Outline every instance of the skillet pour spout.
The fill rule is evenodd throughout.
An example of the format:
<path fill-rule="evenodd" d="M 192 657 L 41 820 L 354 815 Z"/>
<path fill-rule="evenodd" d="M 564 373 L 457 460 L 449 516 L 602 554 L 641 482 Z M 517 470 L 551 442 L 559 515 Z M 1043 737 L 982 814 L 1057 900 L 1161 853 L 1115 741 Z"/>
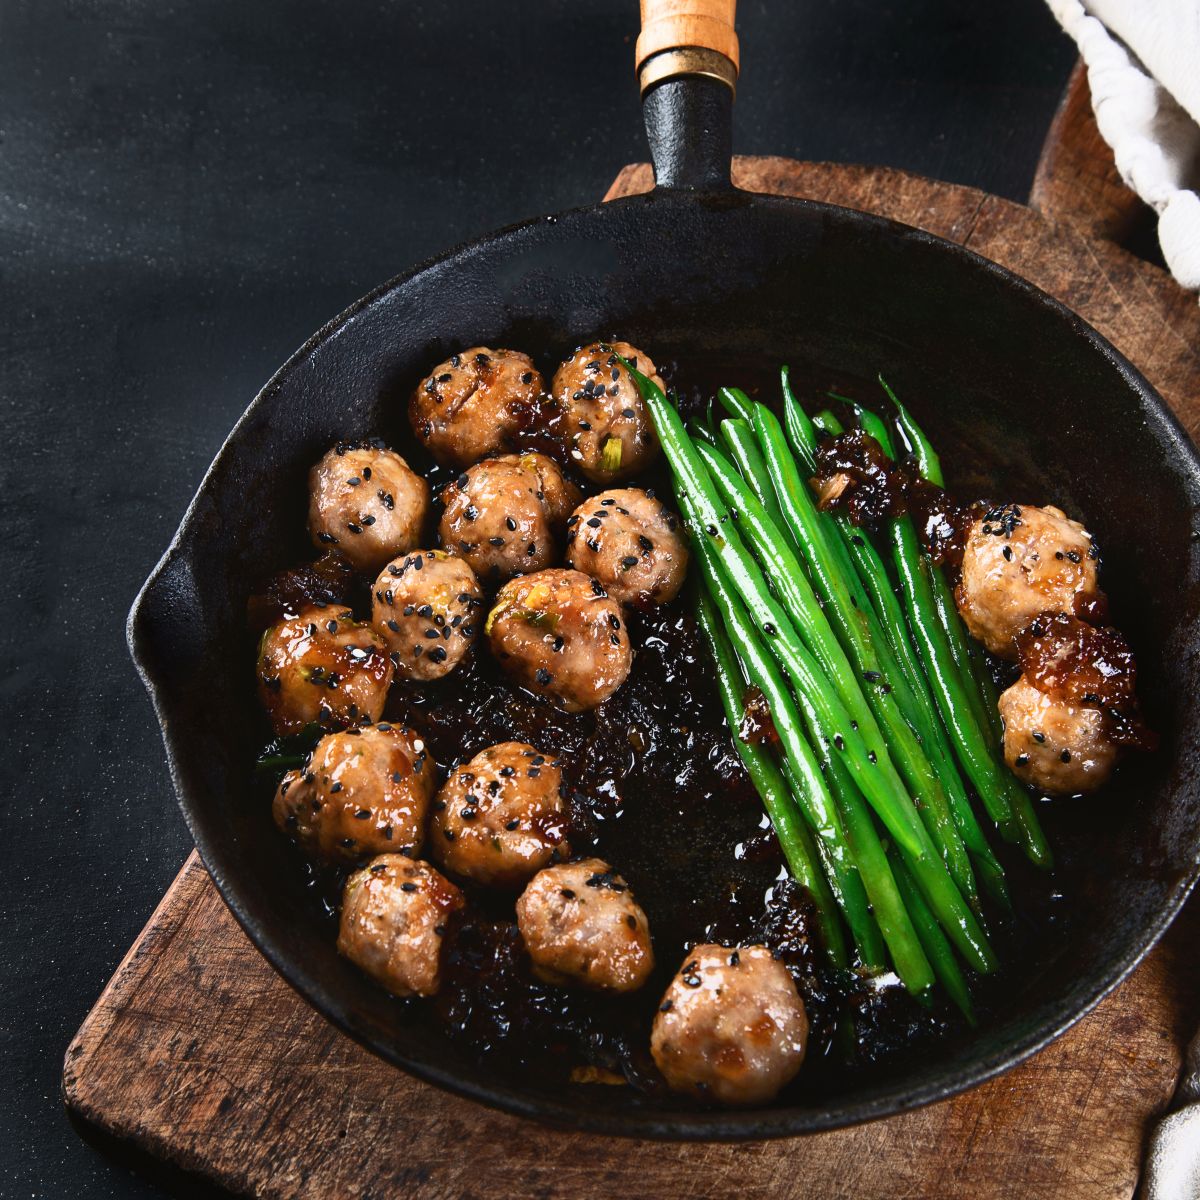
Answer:
<path fill-rule="evenodd" d="M 290 358 L 249 405 L 209 469 L 170 546 L 143 588 L 129 617 L 129 647 L 151 695 L 181 807 L 212 878 L 250 938 L 297 991 L 339 1027 L 396 1066 L 467 1097 L 558 1126 L 621 1135 L 689 1140 L 766 1138 L 827 1129 L 892 1114 L 962 1091 L 1018 1063 L 1077 1020 L 1140 961 L 1180 908 L 1200 869 L 1200 790 L 1193 746 L 1200 743 L 1200 554 L 1200 463 L 1183 430 L 1139 372 L 1083 320 L 1033 286 L 957 245 L 867 214 L 807 201 L 737 192 L 730 184 L 730 116 L 738 65 L 732 2 L 645 0 L 638 58 L 657 187 L 646 195 L 539 218 L 469 243 L 392 279 L 333 319 Z M 406 457 L 413 449 L 405 418 L 405 398 L 427 367 L 466 345 L 514 345 L 544 356 L 613 332 L 665 360 L 806 365 L 828 381 L 886 376 L 948 451 L 946 463 L 969 462 L 976 493 L 1015 494 L 1084 514 L 1103 549 L 1109 595 L 1139 656 L 1150 719 L 1164 735 L 1161 752 L 1127 768 L 1109 794 L 1089 803 L 1057 802 L 1052 836 L 1062 869 L 1081 881 L 1043 949 L 1011 976 L 1005 1005 L 969 1037 L 953 1040 L 902 1071 L 849 1074 L 818 1095 L 801 1094 L 762 1109 L 730 1112 L 685 1108 L 620 1088 L 585 1087 L 499 1075 L 451 1041 L 428 1011 L 390 999 L 339 957 L 253 776 L 261 738 L 244 606 L 264 573 L 304 558 L 303 518 L 306 470 L 335 442 L 380 435 Z"/>

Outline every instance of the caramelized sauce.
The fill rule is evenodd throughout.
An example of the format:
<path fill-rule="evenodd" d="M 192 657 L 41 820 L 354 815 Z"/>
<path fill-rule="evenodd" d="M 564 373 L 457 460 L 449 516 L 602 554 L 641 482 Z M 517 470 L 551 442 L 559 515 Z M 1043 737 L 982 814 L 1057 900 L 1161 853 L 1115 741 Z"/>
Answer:
<path fill-rule="evenodd" d="M 339 604 L 345 602 L 354 581 L 353 567 L 336 551 L 328 550 L 314 561 L 280 571 L 268 580 L 262 591 L 250 597 L 247 605 L 249 626 L 253 632 L 258 633 L 289 616 L 315 605 Z"/>
<path fill-rule="evenodd" d="M 1068 614 L 1048 612 L 1039 615 L 1017 638 L 1020 669 L 1033 686 L 1071 706 L 1097 708 L 1103 715 L 1107 734 L 1115 743 L 1149 751 L 1157 746 L 1157 738 L 1141 719 L 1136 693 L 1136 666 L 1134 656 L 1120 631 L 1112 627 L 1096 627 Z"/>
<path fill-rule="evenodd" d="M 821 508 L 844 510 L 855 525 L 876 531 L 885 519 L 912 514 L 925 547 L 935 562 L 956 568 L 961 562 L 966 536 L 971 525 L 988 507 L 982 503 L 961 504 L 951 494 L 918 476 L 909 463 L 891 461 L 874 438 L 856 427 L 835 438 L 822 438 L 816 453 L 817 475 L 812 483 L 822 498 Z"/>

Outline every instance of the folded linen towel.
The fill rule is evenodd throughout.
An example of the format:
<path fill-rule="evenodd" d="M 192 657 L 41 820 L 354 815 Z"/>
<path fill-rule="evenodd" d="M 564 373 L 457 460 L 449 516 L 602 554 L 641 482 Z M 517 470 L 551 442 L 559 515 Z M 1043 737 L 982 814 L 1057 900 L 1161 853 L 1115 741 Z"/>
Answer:
<path fill-rule="evenodd" d="M 1099 130 L 1112 149 L 1123 181 L 1159 213 L 1158 234 L 1167 266 L 1183 286 L 1200 291 L 1200 97 L 1200 4 L 1195 0 L 1047 0 L 1064 30 L 1075 40 L 1085 63 Z"/>

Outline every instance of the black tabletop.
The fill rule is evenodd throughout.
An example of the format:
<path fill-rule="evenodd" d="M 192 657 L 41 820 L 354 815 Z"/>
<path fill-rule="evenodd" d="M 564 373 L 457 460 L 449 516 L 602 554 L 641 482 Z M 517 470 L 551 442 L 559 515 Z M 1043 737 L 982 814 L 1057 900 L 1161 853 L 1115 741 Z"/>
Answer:
<path fill-rule="evenodd" d="M 186 855 L 190 842 L 171 792 L 156 724 L 124 647 L 124 616 L 227 430 L 262 383 L 309 333 L 363 292 L 410 264 L 491 227 L 600 196 L 621 164 L 646 157 L 631 66 L 637 16 L 635 0 L 459 0 L 455 3 L 333 3 L 328 0 L 0 0 L 0 391 L 7 450 L 1 458 L 5 603 L 2 676 L 7 741 L 0 806 L 0 974 L 0 1196 L 159 1195 L 164 1183 L 82 1141 L 63 1113 L 59 1090 L 62 1053 L 73 1033 Z M 1039 0 L 983 5 L 947 0 L 743 0 L 739 20 L 744 62 L 734 130 L 738 152 L 890 164 L 1024 199 L 1045 130 L 1075 55 Z"/>

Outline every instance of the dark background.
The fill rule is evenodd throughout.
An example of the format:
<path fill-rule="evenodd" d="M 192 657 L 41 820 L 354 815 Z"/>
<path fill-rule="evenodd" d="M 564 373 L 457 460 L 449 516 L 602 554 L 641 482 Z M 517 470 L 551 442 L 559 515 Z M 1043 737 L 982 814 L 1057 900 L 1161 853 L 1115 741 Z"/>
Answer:
<path fill-rule="evenodd" d="M 0 483 L 5 611 L 0 647 L 6 738 L 0 806 L 0 1196 L 160 1195 L 160 1187 L 82 1142 L 63 1113 L 58 1083 L 65 1046 L 191 847 L 167 778 L 156 725 L 124 647 L 124 616 L 230 425 L 268 376 L 314 329 L 366 290 L 414 262 L 497 225 L 598 198 L 623 163 L 645 157 L 632 65 L 635 0 L 437 0 L 431 3 L 295 0 L 0 0 Z M 968 5 L 959 0 L 742 0 L 739 15 L 744 71 L 735 114 L 737 151 L 893 165 L 1023 199 L 1074 53 L 1038 0 Z"/>

